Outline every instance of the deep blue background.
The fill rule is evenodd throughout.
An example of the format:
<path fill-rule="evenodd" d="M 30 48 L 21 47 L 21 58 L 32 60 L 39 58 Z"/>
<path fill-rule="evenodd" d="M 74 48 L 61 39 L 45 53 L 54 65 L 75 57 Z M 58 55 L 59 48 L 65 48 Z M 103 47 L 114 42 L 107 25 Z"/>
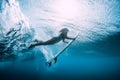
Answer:
<path fill-rule="evenodd" d="M 22 62 L 1 62 L 0 65 L 0 74 L 1 78 L 3 77 L 6 79 L 19 79 L 24 80 L 22 79 L 37 80 L 43 80 L 47 79 L 48 80 L 69 79 L 89 79 L 87 80 L 94 79 L 113 79 L 120 78 L 119 76 L 120 74 L 120 41 L 119 43 L 120 38 L 120 34 L 118 32 L 118 34 L 111 36 L 110 36 L 105 40 L 99 41 L 92 43 L 83 43 L 78 46 L 74 46 L 74 43 L 76 43 L 76 41 L 58 58 L 58 62 L 50 67 L 48 67 L 45 63 L 45 62 L 44 58 L 41 59 L 33 57 L 29 59 Z M 88 49 L 93 50 L 96 52 L 91 52 L 91 54 L 84 53 L 85 50 L 90 50 Z M 71 54 L 67 56 L 66 56 L 66 52 L 69 53 Z"/>

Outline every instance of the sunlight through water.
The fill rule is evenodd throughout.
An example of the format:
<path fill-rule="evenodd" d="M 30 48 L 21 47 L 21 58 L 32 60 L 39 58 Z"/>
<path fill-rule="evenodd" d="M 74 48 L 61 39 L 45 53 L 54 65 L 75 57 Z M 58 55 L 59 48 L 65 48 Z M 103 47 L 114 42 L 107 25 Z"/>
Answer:
<path fill-rule="evenodd" d="M 68 19 L 72 19 L 76 18 L 79 13 L 79 6 L 81 5 L 78 4 L 78 0 L 57 0 L 52 3 L 52 8 L 54 12 L 58 15 L 59 15 L 59 17 L 67 18 Z"/>

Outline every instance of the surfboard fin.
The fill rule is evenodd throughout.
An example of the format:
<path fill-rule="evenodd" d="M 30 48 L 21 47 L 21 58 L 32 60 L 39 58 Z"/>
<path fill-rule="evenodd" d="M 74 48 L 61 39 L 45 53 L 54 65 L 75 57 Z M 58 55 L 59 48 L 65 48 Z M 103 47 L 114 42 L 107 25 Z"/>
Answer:
<path fill-rule="evenodd" d="M 57 61 L 57 57 L 54 58 L 54 63 L 58 62 Z"/>
<path fill-rule="evenodd" d="M 47 62 L 47 65 L 50 67 L 52 63 L 53 62 Z"/>

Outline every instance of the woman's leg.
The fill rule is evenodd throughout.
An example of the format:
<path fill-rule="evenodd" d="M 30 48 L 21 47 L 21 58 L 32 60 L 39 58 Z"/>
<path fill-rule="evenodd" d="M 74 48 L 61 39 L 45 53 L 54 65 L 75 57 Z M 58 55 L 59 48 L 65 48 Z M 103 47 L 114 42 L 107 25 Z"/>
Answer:
<path fill-rule="evenodd" d="M 61 40 L 57 40 L 54 38 L 51 39 L 45 42 L 40 41 L 34 44 L 32 44 L 28 47 L 31 48 L 36 46 L 45 45 L 51 45 L 56 43 L 60 41 Z"/>

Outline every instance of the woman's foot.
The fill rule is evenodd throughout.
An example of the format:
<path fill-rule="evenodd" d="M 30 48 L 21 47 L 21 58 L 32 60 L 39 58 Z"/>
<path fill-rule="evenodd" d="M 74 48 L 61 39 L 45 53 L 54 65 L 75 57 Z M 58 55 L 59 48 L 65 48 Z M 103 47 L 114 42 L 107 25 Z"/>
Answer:
<path fill-rule="evenodd" d="M 36 41 L 29 45 L 31 46 L 28 47 L 29 49 L 34 47 L 40 45 L 40 43 L 44 42 L 42 41 L 37 41 L 39 40 Z"/>
<path fill-rule="evenodd" d="M 27 48 L 29 49 L 34 47 L 34 45 L 32 44 Z"/>

